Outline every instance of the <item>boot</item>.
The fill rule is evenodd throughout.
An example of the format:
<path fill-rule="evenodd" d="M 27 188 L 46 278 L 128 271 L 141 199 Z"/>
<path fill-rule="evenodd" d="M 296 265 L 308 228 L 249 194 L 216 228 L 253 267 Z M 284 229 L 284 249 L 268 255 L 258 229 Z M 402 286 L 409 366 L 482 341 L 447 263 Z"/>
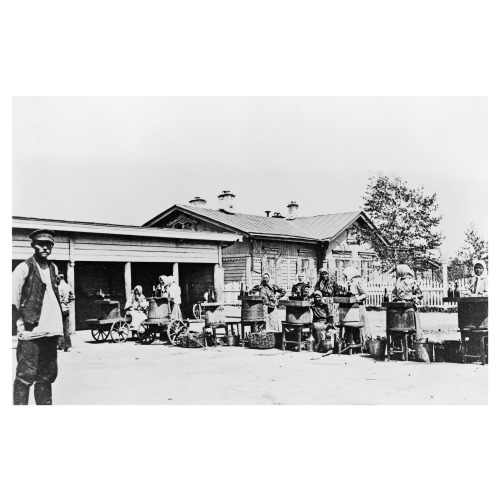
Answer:
<path fill-rule="evenodd" d="M 29 399 L 30 386 L 25 384 L 16 378 L 14 382 L 13 395 L 13 405 L 28 405 Z"/>
<path fill-rule="evenodd" d="M 39 383 L 35 383 L 34 389 L 34 393 L 35 399 L 37 405 L 52 405 L 52 388 L 50 383 L 37 382 Z"/>

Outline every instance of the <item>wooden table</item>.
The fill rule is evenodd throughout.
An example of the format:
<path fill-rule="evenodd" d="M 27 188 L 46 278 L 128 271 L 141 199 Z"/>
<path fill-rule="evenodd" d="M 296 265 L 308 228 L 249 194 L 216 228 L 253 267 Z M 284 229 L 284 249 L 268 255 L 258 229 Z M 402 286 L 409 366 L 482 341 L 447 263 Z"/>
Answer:
<path fill-rule="evenodd" d="M 461 339 L 462 361 L 465 364 L 468 358 L 479 359 L 483 365 L 486 363 L 488 355 L 488 297 L 458 297 L 456 298 L 444 298 L 442 302 L 449 303 L 457 303 L 458 309 L 458 326 L 461 332 Z M 476 353 L 470 355 L 469 350 Z"/>
<path fill-rule="evenodd" d="M 416 332 L 416 321 L 414 307 L 414 303 L 410 301 L 401 301 L 399 302 L 383 302 L 382 307 L 386 308 L 386 332 L 387 358 L 389 362 L 392 354 L 402 354 L 403 360 L 407 362 L 409 357 L 410 343 L 413 344 L 414 339 Z M 391 347 L 392 340 L 399 340 L 401 347 L 397 350 Z"/>

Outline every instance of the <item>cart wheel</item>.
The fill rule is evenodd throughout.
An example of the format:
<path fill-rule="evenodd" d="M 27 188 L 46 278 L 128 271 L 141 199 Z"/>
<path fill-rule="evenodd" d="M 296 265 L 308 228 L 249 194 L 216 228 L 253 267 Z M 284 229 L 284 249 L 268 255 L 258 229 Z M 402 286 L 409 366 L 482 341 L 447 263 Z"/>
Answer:
<path fill-rule="evenodd" d="M 179 335 L 183 333 L 187 330 L 187 327 L 182 320 L 173 320 L 168 326 L 166 331 L 169 341 L 171 345 L 177 345 Z"/>
<path fill-rule="evenodd" d="M 118 320 L 113 323 L 110 329 L 109 333 L 113 342 L 117 343 L 120 342 L 124 342 L 128 339 L 130 329 L 129 325 L 126 321 L 122 320 Z"/>
<path fill-rule="evenodd" d="M 108 338 L 109 332 L 105 330 L 100 329 L 94 330 L 92 328 L 91 332 L 93 339 L 98 342 L 102 342 L 104 341 Z"/>
<path fill-rule="evenodd" d="M 197 303 L 193 305 L 193 314 L 194 318 L 199 320 L 202 319 L 203 314 L 203 310 L 201 306 L 201 304 Z"/>
<path fill-rule="evenodd" d="M 144 329 L 144 330 L 140 335 L 140 342 L 144 344 L 152 344 L 156 338 L 156 329 L 154 325 L 143 325 Z"/>

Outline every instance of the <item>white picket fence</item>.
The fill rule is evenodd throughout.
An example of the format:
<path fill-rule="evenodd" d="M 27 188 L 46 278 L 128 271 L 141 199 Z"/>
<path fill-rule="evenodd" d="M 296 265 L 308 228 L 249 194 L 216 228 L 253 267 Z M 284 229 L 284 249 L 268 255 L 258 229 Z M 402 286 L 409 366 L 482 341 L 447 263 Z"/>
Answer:
<path fill-rule="evenodd" d="M 444 307 L 443 298 L 447 297 L 448 289 L 448 284 L 443 289 L 443 283 L 432 280 L 418 280 L 419 285 L 423 295 L 423 300 L 422 305 L 432 307 Z M 375 284 L 371 283 L 367 287 L 368 298 L 366 302 L 367 306 L 376 306 L 380 307 L 383 301 L 385 292 L 390 296 L 395 284 L 395 280 Z M 234 282 L 225 284 L 224 289 L 224 302 L 228 305 L 237 305 L 240 303 L 237 298 L 240 293 L 241 283 Z M 460 280 L 458 289 L 462 296 L 464 291 L 468 288 L 467 280 Z M 291 291 L 291 285 L 283 287 L 289 292 Z M 345 286 L 345 283 L 338 283 L 342 286 Z"/>

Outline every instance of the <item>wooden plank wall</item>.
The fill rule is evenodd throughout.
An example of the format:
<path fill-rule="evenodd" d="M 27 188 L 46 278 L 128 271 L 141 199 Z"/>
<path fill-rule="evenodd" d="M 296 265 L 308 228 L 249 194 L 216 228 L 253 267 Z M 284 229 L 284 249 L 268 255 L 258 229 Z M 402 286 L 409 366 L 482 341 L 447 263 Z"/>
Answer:
<path fill-rule="evenodd" d="M 31 241 L 28 235 L 33 231 L 29 230 L 13 230 L 12 235 L 12 258 L 15 260 L 24 260 L 32 256 L 34 252 L 33 248 L 31 246 Z M 69 261 L 69 236 L 66 234 L 57 234 L 55 238 L 55 244 L 50 258 L 53 260 Z"/>

